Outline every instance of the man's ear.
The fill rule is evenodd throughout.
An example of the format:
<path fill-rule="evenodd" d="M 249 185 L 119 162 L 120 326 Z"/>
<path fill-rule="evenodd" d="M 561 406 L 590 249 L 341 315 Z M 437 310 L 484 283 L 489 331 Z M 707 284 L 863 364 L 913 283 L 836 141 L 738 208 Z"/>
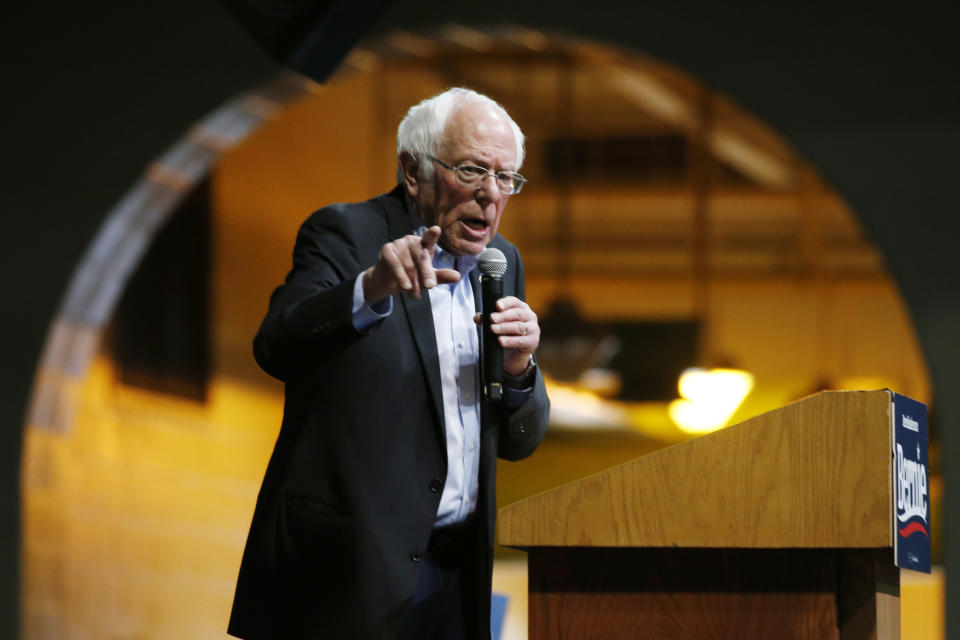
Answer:
<path fill-rule="evenodd" d="M 411 198 L 415 198 L 417 196 L 421 182 L 420 176 L 419 163 L 409 151 L 402 151 L 399 157 L 399 169 L 402 181 L 407 191 Z"/>

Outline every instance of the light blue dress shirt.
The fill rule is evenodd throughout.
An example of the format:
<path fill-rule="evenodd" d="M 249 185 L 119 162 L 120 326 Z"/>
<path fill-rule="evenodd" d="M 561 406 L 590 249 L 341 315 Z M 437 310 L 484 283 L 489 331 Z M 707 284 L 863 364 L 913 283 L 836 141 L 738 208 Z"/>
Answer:
<path fill-rule="evenodd" d="M 462 278 L 456 283 L 438 285 L 429 290 L 430 300 L 437 340 L 444 414 L 448 468 L 437 516 L 437 525 L 441 526 L 463 521 L 474 511 L 477 501 L 481 413 L 480 404 L 479 343 L 477 326 L 473 319 L 475 312 L 475 303 L 469 273 L 476 265 L 476 256 L 464 256 L 457 258 L 437 247 L 434 256 L 434 268 L 447 268 L 459 271 Z"/>
<path fill-rule="evenodd" d="M 476 256 L 456 257 L 437 246 L 434 253 L 433 267 L 455 269 L 461 274 L 461 280 L 452 284 L 439 284 L 428 291 L 434 323 L 439 361 L 445 428 L 447 459 L 447 474 L 438 509 L 436 526 L 445 526 L 464 521 L 477 507 L 481 416 L 481 387 L 479 357 L 480 348 L 477 326 L 474 320 L 475 306 L 473 290 L 469 275 L 476 266 Z M 378 323 L 392 313 L 393 301 L 391 297 L 372 306 L 364 302 L 361 271 L 355 282 L 353 300 L 353 325 L 360 332 L 371 332 Z M 520 406 L 533 389 L 517 390 L 505 386 L 503 401 L 513 407 Z M 420 227 L 415 234 L 421 236 L 427 227 Z"/>

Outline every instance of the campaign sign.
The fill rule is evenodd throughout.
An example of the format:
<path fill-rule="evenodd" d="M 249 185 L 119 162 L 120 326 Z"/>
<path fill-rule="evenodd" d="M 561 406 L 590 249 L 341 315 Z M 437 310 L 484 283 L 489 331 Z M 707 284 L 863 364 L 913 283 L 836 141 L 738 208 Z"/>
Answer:
<path fill-rule="evenodd" d="M 929 514 L 929 469 L 927 415 L 926 405 L 901 395 L 893 393 L 893 431 L 894 551 L 895 564 L 899 567 L 929 573 L 931 569 L 931 548 Z"/>

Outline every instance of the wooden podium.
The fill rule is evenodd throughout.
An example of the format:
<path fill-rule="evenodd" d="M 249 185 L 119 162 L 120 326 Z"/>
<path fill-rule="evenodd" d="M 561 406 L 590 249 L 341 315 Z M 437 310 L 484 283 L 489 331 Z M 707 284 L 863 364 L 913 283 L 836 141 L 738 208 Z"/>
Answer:
<path fill-rule="evenodd" d="M 893 563 L 890 391 L 826 391 L 712 434 L 678 444 L 505 507 L 499 513 L 500 543 L 529 551 L 529 639 L 795 639 L 885 640 L 899 638 L 899 570 Z"/>

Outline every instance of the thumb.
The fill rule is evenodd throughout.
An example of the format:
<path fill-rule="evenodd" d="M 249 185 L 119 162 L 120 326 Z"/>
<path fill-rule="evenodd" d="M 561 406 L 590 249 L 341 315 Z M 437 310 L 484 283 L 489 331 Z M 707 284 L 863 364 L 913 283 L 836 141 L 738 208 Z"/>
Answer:
<path fill-rule="evenodd" d="M 461 278 L 461 274 L 454 269 L 442 268 L 434 270 L 437 278 L 437 282 L 440 284 L 450 284 L 458 282 Z"/>

